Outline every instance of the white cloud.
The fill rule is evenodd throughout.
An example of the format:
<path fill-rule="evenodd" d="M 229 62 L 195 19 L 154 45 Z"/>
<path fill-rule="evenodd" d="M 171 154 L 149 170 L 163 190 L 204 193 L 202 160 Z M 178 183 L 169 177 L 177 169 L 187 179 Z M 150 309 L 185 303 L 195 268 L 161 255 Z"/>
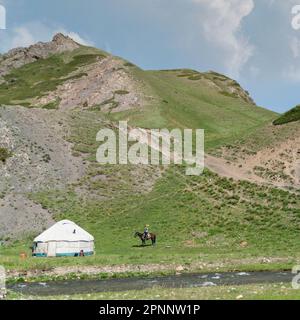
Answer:
<path fill-rule="evenodd" d="M 24 25 L 13 28 L 5 32 L 0 34 L 0 52 L 5 52 L 13 48 L 20 47 L 26 47 L 40 41 L 50 41 L 55 34 L 60 32 L 71 37 L 75 41 L 83 45 L 94 46 L 93 42 L 90 41 L 84 38 L 77 33 L 72 31 L 69 31 L 63 28 L 59 27 L 50 27 L 44 24 L 37 22 L 32 22 Z"/>
<path fill-rule="evenodd" d="M 288 80 L 296 83 L 299 82 L 300 82 L 300 65 L 292 64 L 294 65 L 290 65 L 285 71 L 284 69 L 283 76 Z"/>
<path fill-rule="evenodd" d="M 300 82 L 300 63 L 299 59 L 300 55 L 300 39 L 296 36 L 294 35 L 289 37 L 288 42 L 291 55 L 286 57 L 287 64 L 283 69 L 283 77 L 289 81 L 293 82 L 295 83 Z"/>
<path fill-rule="evenodd" d="M 287 56 L 287 60 L 288 64 L 287 66 L 284 66 L 283 73 L 284 78 L 290 81 L 295 82 L 300 82 L 300 60 L 299 62 L 300 54 L 300 39 L 296 36 L 291 36 L 289 39 L 289 44 L 291 55 L 292 57 Z"/>
<path fill-rule="evenodd" d="M 218 50 L 222 51 L 224 64 L 228 74 L 236 78 L 239 76 L 240 72 L 249 59 L 253 54 L 254 48 L 244 36 L 242 35 L 241 30 L 243 19 L 249 15 L 254 9 L 254 0 L 191 0 L 199 6 L 199 25 L 207 40 L 215 45 Z"/>
<path fill-rule="evenodd" d="M 13 35 L 11 39 L 11 45 L 9 45 L 13 48 L 20 47 L 25 47 L 31 45 L 35 43 L 35 39 L 33 34 L 25 27 L 18 27 L 13 30 Z"/>

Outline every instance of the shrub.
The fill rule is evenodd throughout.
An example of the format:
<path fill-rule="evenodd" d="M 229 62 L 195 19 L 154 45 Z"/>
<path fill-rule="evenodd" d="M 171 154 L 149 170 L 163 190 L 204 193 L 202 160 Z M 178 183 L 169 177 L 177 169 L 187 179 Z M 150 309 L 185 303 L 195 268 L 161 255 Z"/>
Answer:
<path fill-rule="evenodd" d="M 11 157 L 11 152 L 5 148 L 0 148 L 0 161 L 4 163 L 5 163 L 8 158 Z"/>
<path fill-rule="evenodd" d="M 126 95 L 130 93 L 126 90 L 118 90 L 113 93 L 120 95 Z"/>

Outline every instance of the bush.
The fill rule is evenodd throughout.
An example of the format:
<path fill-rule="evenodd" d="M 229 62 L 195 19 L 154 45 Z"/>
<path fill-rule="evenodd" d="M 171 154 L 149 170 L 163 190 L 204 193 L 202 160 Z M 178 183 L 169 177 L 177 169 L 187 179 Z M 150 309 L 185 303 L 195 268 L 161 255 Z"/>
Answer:
<path fill-rule="evenodd" d="M 0 148 L 0 161 L 4 163 L 5 163 L 7 159 L 11 156 L 11 152 L 5 148 Z"/>
<path fill-rule="evenodd" d="M 115 94 L 120 95 L 126 95 L 130 93 L 131 92 L 129 92 L 126 90 L 118 90 L 114 92 Z"/>

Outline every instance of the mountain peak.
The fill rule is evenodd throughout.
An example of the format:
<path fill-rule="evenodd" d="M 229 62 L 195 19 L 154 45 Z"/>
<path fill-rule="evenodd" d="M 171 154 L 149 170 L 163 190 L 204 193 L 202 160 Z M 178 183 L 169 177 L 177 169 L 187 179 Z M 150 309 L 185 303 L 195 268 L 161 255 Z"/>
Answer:
<path fill-rule="evenodd" d="M 1 82 L 1 77 L 7 74 L 13 69 L 21 67 L 26 64 L 34 62 L 40 59 L 44 59 L 48 57 L 53 54 L 57 54 L 62 53 L 68 51 L 72 51 L 80 47 L 80 45 L 68 36 L 61 33 L 57 33 L 50 42 L 39 42 L 26 48 L 16 48 L 11 50 L 7 53 L 0 57 L 0 84 Z"/>
<path fill-rule="evenodd" d="M 55 34 L 52 40 L 52 42 L 56 43 L 58 45 L 62 45 L 66 43 L 73 43 L 77 44 L 73 39 L 68 36 L 63 34 L 64 33 L 59 33 Z"/>

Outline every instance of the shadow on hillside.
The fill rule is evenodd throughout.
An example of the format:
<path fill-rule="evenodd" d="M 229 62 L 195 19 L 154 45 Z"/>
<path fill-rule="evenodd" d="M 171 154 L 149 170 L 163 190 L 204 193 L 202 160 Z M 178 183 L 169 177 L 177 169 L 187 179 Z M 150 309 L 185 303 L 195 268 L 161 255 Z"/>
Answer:
<path fill-rule="evenodd" d="M 152 244 L 147 244 L 145 245 L 134 245 L 131 247 L 136 248 L 140 248 L 152 246 Z"/>

